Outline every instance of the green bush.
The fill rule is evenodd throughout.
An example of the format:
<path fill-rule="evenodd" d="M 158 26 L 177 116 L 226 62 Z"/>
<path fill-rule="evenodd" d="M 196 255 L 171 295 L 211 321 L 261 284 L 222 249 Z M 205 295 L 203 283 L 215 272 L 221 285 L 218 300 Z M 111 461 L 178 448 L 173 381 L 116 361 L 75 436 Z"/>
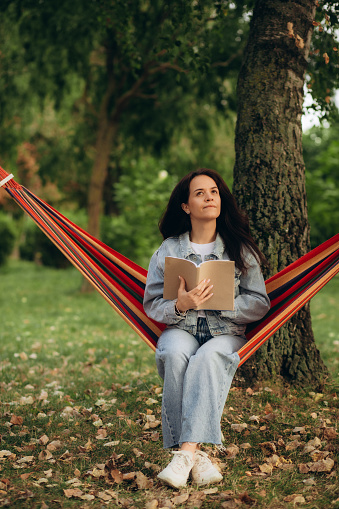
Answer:
<path fill-rule="evenodd" d="M 11 253 L 13 249 L 16 236 L 15 230 L 14 223 L 13 219 L 9 216 L 3 213 L 0 213 L 0 265 L 3 265 L 6 261 L 8 257 Z"/>
<path fill-rule="evenodd" d="M 101 225 L 102 240 L 114 249 L 147 269 L 152 254 L 162 241 L 158 228 L 158 221 L 167 204 L 171 192 L 177 179 L 169 175 L 160 167 L 158 162 L 151 158 L 144 158 L 132 162 L 129 168 L 129 174 L 123 174 L 114 189 L 115 193 L 115 199 L 118 204 L 120 215 L 112 217 L 103 217 Z"/>

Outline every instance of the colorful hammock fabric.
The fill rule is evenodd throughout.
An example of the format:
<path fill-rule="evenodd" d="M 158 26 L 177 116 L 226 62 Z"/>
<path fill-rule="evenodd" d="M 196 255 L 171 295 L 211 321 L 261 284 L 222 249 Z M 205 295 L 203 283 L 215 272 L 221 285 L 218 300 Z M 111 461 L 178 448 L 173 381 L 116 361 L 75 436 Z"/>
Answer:
<path fill-rule="evenodd" d="M 147 271 L 94 237 L 70 221 L 56 210 L 24 187 L 15 182 L 12 177 L 0 167 L 0 186 L 4 187 L 9 194 L 83 275 L 148 345 L 155 350 L 158 337 L 166 326 L 149 319 L 143 309 L 143 298 Z M 240 359 L 240 366 L 244 362 L 335 275 L 339 272 L 339 233 L 266 281 L 266 288 L 271 301 L 271 309 L 264 318 L 247 329 L 247 343 L 238 352 Z"/>

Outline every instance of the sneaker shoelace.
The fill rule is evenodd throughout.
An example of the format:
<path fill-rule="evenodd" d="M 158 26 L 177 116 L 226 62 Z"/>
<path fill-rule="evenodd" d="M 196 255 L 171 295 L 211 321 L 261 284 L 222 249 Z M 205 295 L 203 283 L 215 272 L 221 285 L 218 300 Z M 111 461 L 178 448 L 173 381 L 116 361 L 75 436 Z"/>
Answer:
<path fill-rule="evenodd" d="M 211 462 L 207 454 L 201 451 L 200 451 L 196 453 L 195 460 L 195 466 L 200 467 L 198 468 L 202 471 L 204 471 L 211 467 Z"/>
<path fill-rule="evenodd" d="M 174 456 L 171 462 L 171 466 L 173 470 L 177 473 L 181 473 L 187 470 L 187 468 L 191 466 L 191 461 L 189 457 L 185 454 L 184 453 L 183 455 L 181 451 L 175 451 L 172 453 Z"/>

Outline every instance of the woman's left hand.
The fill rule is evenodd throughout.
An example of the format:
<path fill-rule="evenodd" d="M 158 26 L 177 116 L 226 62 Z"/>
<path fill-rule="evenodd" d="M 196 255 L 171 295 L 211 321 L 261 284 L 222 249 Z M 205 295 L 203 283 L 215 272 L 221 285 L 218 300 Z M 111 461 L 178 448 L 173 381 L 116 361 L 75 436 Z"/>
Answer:
<path fill-rule="evenodd" d="M 179 275 L 180 285 L 178 291 L 178 297 L 176 305 L 177 308 L 180 313 L 185 313 L 187 310 L 196 308 L 205 302 L 212 297 L 213 293 L 211 291 L 214 285 L 209 285 L 210 279 L 205 279 L 200 282 L 195 288 L 188 292 L 186 291 L 185 286 L 185 280 Z"/>

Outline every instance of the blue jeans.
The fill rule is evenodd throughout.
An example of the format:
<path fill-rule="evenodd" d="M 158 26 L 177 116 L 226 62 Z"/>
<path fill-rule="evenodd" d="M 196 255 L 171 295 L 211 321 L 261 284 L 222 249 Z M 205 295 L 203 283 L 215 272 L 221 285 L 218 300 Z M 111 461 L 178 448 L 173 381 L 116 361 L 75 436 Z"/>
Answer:
<path fill-rule="evenodd" d="M 156 353 L 156 361 L 159 374 L 164 379 L 162 406 L 162 424 L 164 448 L 169 448 L 185 442 L 210 443 L 221 444 L 221 436 L 220 421 L 227 396 L 236 370 L 240 360 L 237 351 L 247 342 L 243 336 L 222 335 L 211 337 L 205 319 L 199 318 L 197 334 L 194 336 L 179 328 L 168 328 L 163 332 L 158 341 Z"/>

